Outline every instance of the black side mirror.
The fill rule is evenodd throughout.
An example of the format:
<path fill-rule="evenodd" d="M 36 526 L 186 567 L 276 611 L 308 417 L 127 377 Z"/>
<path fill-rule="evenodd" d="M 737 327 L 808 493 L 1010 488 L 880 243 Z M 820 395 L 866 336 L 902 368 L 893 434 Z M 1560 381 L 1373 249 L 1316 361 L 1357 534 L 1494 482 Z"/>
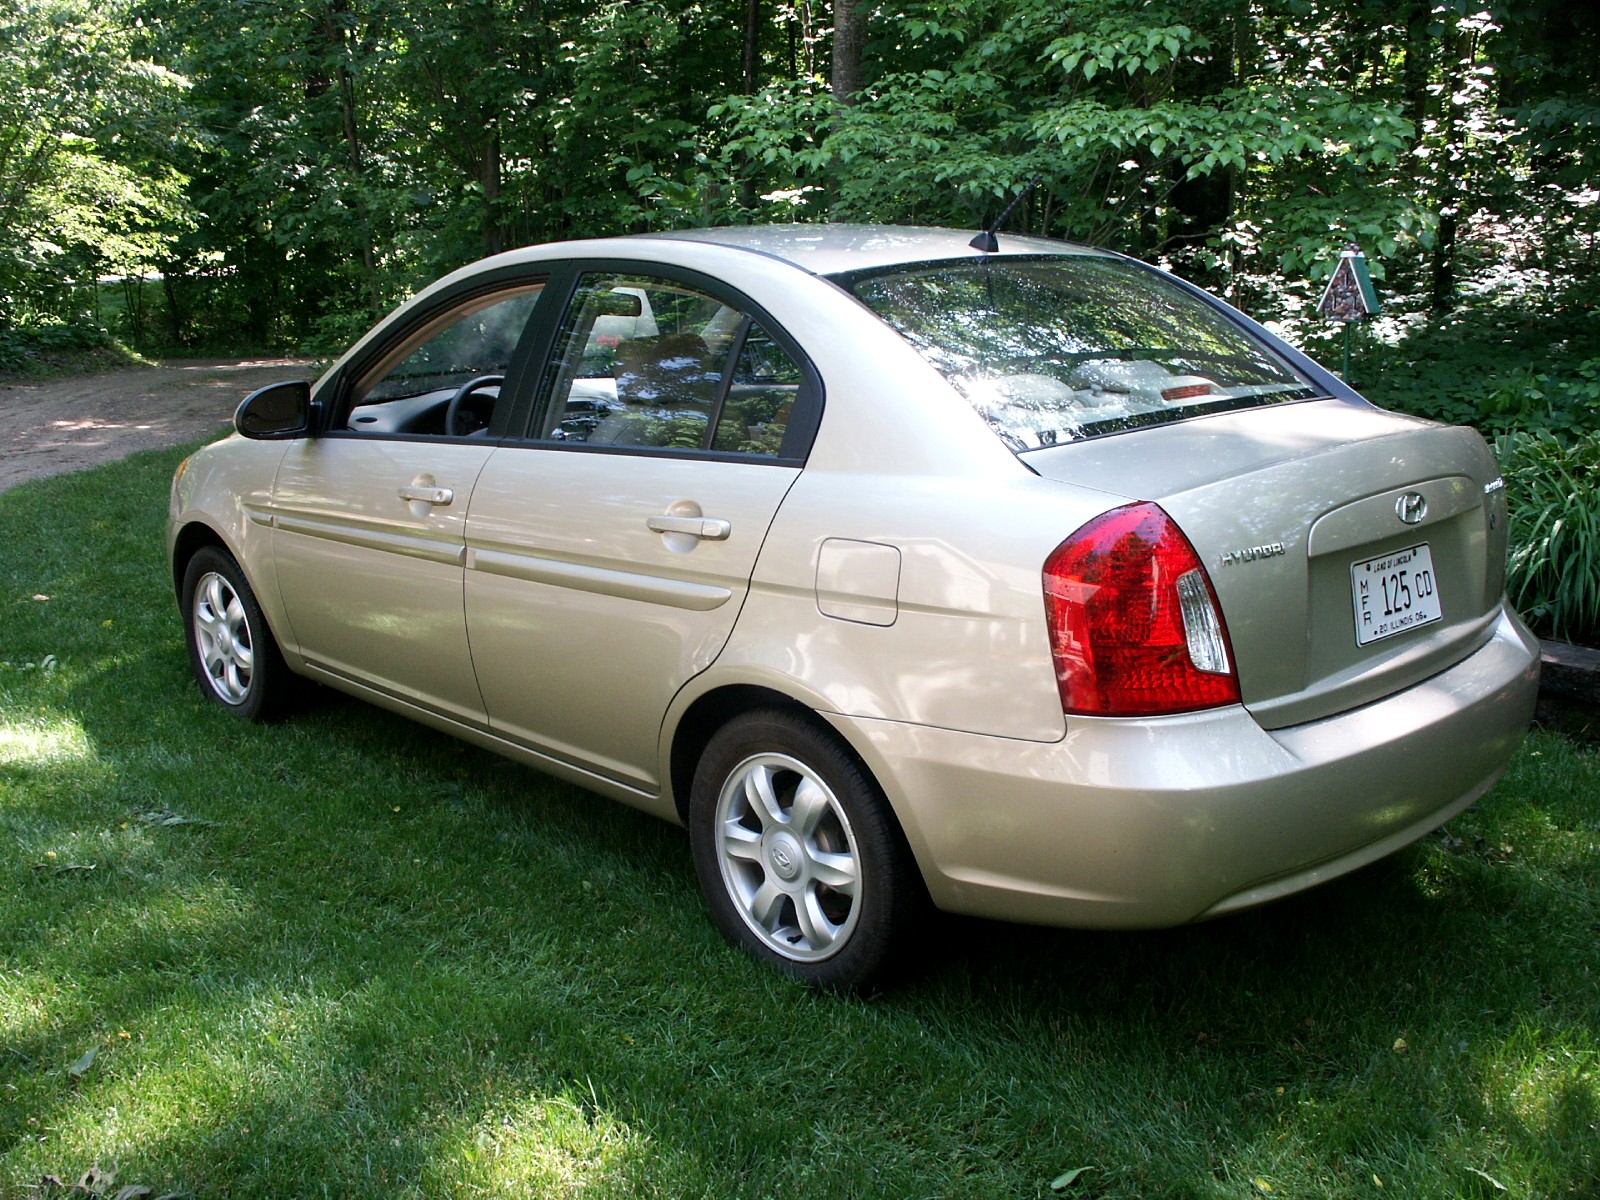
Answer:
<path fill-rule="evenodd" d="M 312 419 L 311 386 L 308 381 L 295 381 L 269 385 L 253 392 L 242 401 L 235 413 L 234 426 L 243 437 L 259 440 L 274 440 L 300 437 L 310 432 Z"/>
<path fill-rule="evenodd" d="M 633 294 L 613 291 L 596 293 L 591 302 L 598 315 L 629 317 L 640 317 L 643 311 L 642 297 Z"/>

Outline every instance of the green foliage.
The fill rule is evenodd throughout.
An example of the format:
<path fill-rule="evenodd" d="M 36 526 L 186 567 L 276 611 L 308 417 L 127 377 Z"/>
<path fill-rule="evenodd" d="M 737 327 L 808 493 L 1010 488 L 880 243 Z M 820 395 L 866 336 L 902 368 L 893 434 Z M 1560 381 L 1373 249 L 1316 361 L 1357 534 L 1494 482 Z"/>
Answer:
<path fill-rule="evenodd" d="M 85 321 L 96 277 L 105 272 L 140 273 L 153 269 L 192 218 L 184 192 L 187 179 L 166 160 L 176 104 L 186 82 L 166 67 L 141 57 L 122 0 L 21 0 L 0 14 L 0 327 Z"/>
<path fill-rule="evenodd" d="M 723 133 L 719 162 L 733 176 L 752 179 L 766 218 L 778 204 L 780 215 L 975 225 L 988 221 L 1027 180 L 1041 181 L 1015 226 L 1158 257 L 1223 283 L 1288 273 L 1318 278 L 1331 268 L 1332 249 L 1353 236 L 1369 244 L 1381 279 L 1384 259 L 1427 245 L 1433 218 L 1405 174 L 1417 130 L 1393 98 L 1338 73 L 1284 61 L 1296 53 L 1292 41 L 1255 55 L 1242 51 L 1242 18 L 1227 7 L 1204 8 L 1178 21 L 1162 10 L 1105 0 L 1073 6 L 1063 35 L 1059 7 L 1039 0 L 1013 0 L 1003 5 L 925 4 L 898 17 L 896 52 L 853 105 L 840 106 L 817 79 L 779 80 L 757 94 L 728 96 L 708 111 Z"/>
<path fill-rule="evenodd" d="M 106 329 L 151 352 L 293 347 L 332 353 L 416 287 L 487 252 L 548 239 L 747 221 L 839 219 L 984 226 L 1031 180 L 1039 184 L 1010 227 L 1121 249 L 1212 286 L 1329 362 L 1339 359 L 1338 333 L 1314 315 L 1315 298 L 1344 241 L 1358 241 L 1385 293 L 1385 317 L 1360 333 L 1355 382 L 1381 403 L 1497 433 L 1546 430 L 1569 442 L 1596 427 L 1600 327 L 1589 286 L 1600 241 L 1600 11 L 1584 5 L 1389 5 L 1328 0 L 1248 6 L 1236 0 L 917 0 L 868 8 L 861 92 L 844 98 L 830 91 L 827 5 L 705 0 L 357 0 L 308 5 L 292 0 L 19 0 L 0 14 L 0 365 L 24 363 L 52 338 L 104 339 Z"/>
<path fill-rule="evenodd" d="M 1358 359 L 1358 386 L 1377 403 L 1436 420 L 1474 426 L 1489 437 L 1517 430 L 1554 433 L 1565 438 L 1600 429 L 1600 324 L 1581 298 L 1581 286 L 1570 295 L 1502 297 L 1503 303 L 1475 302 L 1438 321 L 1418 322 L 1402 314 L 1393 319 L 1412 326 L 1390 346 L 1365 341 Z"/>
<path fill-rule="evenodd" d="M 352 0 L 312 9 L 286 0 L 119 0 L 28 0 L 0 35 L 0 130 L 27 131 L 19 153 L 0 153 L 0 178 L 46 143 L 57 168 L 31 191 L 52 233 L 42 239 L 0 221 L 0 286 L 15 320 L 89 318 L 84 280 L 106 273 L 164 277 L 124 308 L 125 331 L 147 346 L 327 344 L 429 279 L 489 251 L 550 238 L 753 220 L 851 218 L 974 225 L 989 221 L 1028 180 L 1041 183 L 1012 226 L 1119 248 L 1202 279 L 1269 315 L 1298 300 L 1295 281 L 1320 282 L 1343 240 L 1360 240 L 1380 281 L 1392 269 L 1441 309 L 1462 295 L 1480 254 L 1509 246 L 1557 274 L 1588 264 L 1600 222 L 1592 181 L 1600 134 L 1595 21 L 1582 15 L 1407 5 L 1394 12 L 1341 0 L 1249 8 L 1232 0 L 1147 4 L 1129 0 L 925 0 L 869 11 L 862 92 L 835 98 L 826 84 L 826 12 L 818 6 L 695 0 Z"/>
<path fill-rule="evenodd" d="M 64 354 L 109 349 L 116 343 L 104 330 L 85 325 L 49 324 L 32 326 L 26 329 L 0 327 L 0 373 L 35 374 L 42 360 Z"/>
<path fill-rule="evenodd" d="M 1514 604 L 1541 630 L 1552 636 L 1593 645 L 1600 644 L 1600 428 L 1566 441 L 1549 432 L 1504 434 L 1494 442 L 1507 486 L 1512 542 L 1508 575 L 1508 593 Z"/>
<path fill-rule="evenodd" d="M 1102 16 L 1087 27 L 1055 40 L 1045 50 L 1049 60 L 1069 75 L 1080 73 L 1086 82 L 1091 82 L 1097 73 L 1121 71 L 1131 77 L 1143 71 L 1154 74 L 1173 68 L 1181 54 L 1202 55 L 1211 49 L 1209 39 L 1195 34 L 1187 25 L 1130 24 L 1110 16 Z"/>
<path fill-rule="evenodd" d="M 1526 367 L 1489 395 L 1483 405 L 1484 419 L 1476 423 L 1497 431 L 1532 431 L 1577 436 L 1600 428 L 1600 359 L 1591 359 L 1576 365 L 1573 375 L 1553 378 L 1548 372 Z"/>

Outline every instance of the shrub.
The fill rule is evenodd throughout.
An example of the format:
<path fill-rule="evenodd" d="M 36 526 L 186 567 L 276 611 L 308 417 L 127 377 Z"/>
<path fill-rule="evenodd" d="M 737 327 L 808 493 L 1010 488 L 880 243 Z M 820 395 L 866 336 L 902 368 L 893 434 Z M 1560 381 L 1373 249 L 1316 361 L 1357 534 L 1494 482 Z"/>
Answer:
<path fill-rule="evenodd" d="M 1549 432 L 1504 434 L 1494 444 L 1506 482 L 1509 504 L 1511 546 L 1507 589 L 1511 599 L 1540 633 L 1572 641 L 1600 645 L 1600 457 L 1600 430 L 1563 440 Z"/>
<path fill-rule="evenodd" d="M 1526 366 L 1480 399 L 1481 417 L 1473 422 L 1481 428 L 1498 434 L 1515 430 L 1544 431 L 1569 435 L 1581 435 L 1600 426 L 1600 359 L 1591 359 L 1577 364 L 1565 373 L 1540 371 Z"/>
<path fill-rule="evenodd" d="M 21 328 L 0 328 L 0 371 L 32 373 L 42 355 L 88 351 L 107 348 L 114 343 L 106 330 L 91 326 L 63 325 L 44 325 Z"/>

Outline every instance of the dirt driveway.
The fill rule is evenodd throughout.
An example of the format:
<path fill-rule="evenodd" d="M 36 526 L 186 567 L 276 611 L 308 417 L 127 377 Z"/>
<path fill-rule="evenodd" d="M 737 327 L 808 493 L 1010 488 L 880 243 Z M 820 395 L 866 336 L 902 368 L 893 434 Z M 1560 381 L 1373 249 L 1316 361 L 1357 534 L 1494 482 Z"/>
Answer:
<path fill-rule="evenodd" d="M 185 443 L 223 430 L 241 399 L 254 388 L 283 379 L 314 378 L 319 365 L 312 359 L 263 358 L 242 360 L 166 360 L 158 365 L 28 383 L 0 384 L 0 492 L 25 481 L 95 466 L 140 450 Z"/>

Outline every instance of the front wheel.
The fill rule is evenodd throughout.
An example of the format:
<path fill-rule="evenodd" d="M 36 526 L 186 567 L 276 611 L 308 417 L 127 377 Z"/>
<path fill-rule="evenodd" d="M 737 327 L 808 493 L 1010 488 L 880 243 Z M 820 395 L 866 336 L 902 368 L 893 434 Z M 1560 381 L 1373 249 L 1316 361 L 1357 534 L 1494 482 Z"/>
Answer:
<path fill-rule="evenodd" d="M 237 562 L 219 547 L 202 547 L 186 566 L 181 595 L 181 604 L 192 671 L 208 698 L 245 719 L 265 720 L 280 714 L 288 702 L 292 678 L 249 584 Z"/>
<path fill-rule="evenodd" d="M 857 989 L 881 974 L 891 963 L 923 901 L 922 884 L 906 842 L 881 792 L 834 736 L 788 711 L 755 711 L 732 720 L 712 737 L 697 767 L 690 802 L 690 834 L 698 876 L 713 916 L 723 934 L 758 958 L 814 986 L 833 989 Z"/>

